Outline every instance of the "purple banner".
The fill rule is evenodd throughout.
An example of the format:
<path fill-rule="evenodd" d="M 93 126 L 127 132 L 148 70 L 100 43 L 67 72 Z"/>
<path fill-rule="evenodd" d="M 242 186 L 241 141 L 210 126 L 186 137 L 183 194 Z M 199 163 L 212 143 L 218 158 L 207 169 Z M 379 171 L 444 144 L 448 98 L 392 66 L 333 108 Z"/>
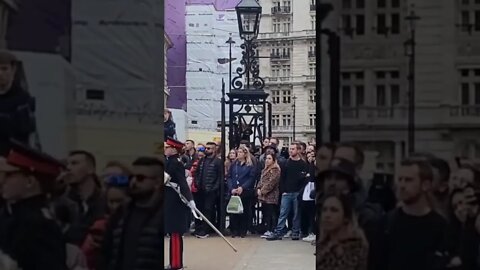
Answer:
<path fill-rule="evenodd" d="M 241 0 L 187 0 L 187 5 L 214 5 L 214 6 L 217 11 L 221 11 L 229 9 L 234 9 L 235 7 Z"/>
<path fill-rule="evenodd" d="M 167 83 L 170 90 L 170 96 L 167 104 L 168 108 L 177 109 L 182 109 L 186 111 L 187 104 L 186 81 L 186 34 L 185 21 L 186 5 L 185 1 L 173 0 L 167 0 L 165 8 L 165 30 L 172 42 L 172 48 L 168 50 L 167 59 L 167 68 L 168 72 L 167 77 Z"/>

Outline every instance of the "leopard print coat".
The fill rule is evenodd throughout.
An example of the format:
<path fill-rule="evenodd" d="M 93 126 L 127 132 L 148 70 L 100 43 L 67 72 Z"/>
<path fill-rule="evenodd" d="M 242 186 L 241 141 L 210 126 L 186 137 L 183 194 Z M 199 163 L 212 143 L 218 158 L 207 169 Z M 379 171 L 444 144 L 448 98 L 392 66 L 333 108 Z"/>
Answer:
<path fill-rule="evenodd" d="M 368 252 L 368 246 L 362 238 L 357 236 L 344 238 L 335 243 L 324 242 L 317 245 L 316 262 L 316 270 L 367 270 Z"/>

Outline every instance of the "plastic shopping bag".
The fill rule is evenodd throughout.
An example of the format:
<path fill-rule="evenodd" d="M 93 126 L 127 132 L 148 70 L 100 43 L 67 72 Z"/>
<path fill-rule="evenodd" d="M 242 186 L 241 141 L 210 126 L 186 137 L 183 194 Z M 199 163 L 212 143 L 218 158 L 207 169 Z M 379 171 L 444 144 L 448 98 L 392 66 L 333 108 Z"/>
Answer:
<path fill-rule="evenodd" d="M 231 196 L 231 197 L 228 203 L 226 212 L 230 214 L 242 214 L 244 210 L 242 201 L 240 197 L 238 196 Z"/>

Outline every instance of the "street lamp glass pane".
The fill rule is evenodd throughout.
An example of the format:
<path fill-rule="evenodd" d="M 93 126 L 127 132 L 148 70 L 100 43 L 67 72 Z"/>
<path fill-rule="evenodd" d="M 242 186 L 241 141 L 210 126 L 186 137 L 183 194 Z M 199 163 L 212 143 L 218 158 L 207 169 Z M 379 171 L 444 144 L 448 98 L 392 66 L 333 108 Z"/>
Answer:
<path fill-rule="evenodd" d="M 254 32 L 255 28 L 256 16 L 256 14 L 252 13 L 243 13 L 242 15 L 243 31 L 245 34 L 249 34 Z"/>

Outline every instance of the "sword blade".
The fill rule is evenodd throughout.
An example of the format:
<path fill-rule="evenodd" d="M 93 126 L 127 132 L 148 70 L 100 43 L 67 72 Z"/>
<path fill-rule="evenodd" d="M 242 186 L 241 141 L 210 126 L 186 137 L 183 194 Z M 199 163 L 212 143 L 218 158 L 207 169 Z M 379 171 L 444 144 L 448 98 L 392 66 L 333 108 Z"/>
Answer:
<path fill-rule="evenodd" d="M 204 214 L 199 211 L 196 207 L 193 207 L 193 210 L 211 227 L 218 235 L 222 237 L 222 238 L 234 251 L 235 252 L 239 252 L 236 248 L 214 225 L 206 218 Z M 188 201 L 183 194 L 182 195 L 179 189 L 179 186 L 173 186 L 171 182 L 167 182 L 165 185 L 168 187 L 172 188 L 179 196 L 182 202 L 188 206 L 189 208 Z"/>

